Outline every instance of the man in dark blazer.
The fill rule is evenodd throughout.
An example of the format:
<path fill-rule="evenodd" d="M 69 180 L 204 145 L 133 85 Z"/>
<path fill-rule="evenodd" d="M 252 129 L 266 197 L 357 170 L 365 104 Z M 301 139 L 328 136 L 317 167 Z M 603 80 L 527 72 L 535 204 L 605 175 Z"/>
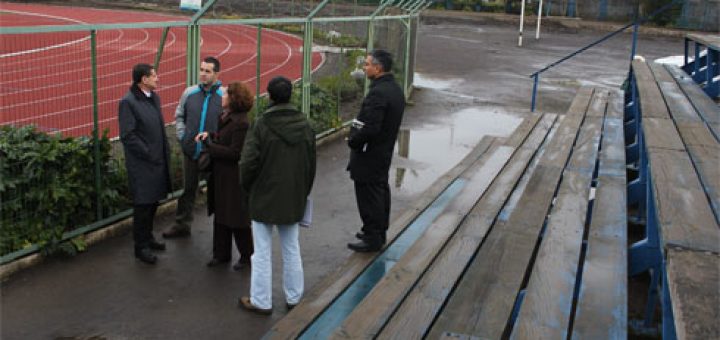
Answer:
<path fill-rule="evenodd" d="M 154 216 L 160 199 L 166 198 L 171 189 L 169 168 L 170 150 L 167 142 L 159 97 L 154 91 L 157 87 L 158 77 L 153 67 L 147 64 L 137 64 L 132 71 L 133 83 L 129 91 L 120 101 L 119 110 L 120 139 L 123 144 L 130 191 L 133 201 L 133 235 L 135 247 L 135 257 L 148 264 L 154 264 L 157 258 L 150 250 L 165 250 L 165 244 L 156 241 L 152 233 Z"/>
<path fill-rule="evenodd" d="M 388 182 L 388 175 L 395 143 L 405 107 L 404 93 L 390 72 L 393 64 L 391 54 L 383 50 L 374 50 L 366 56 L 364 67 L 365 74 L 371 81 L 369 91 L 362 104 L 360 112 L 352 125 L 347 142 L 351 150 L 350 159 L 347 169 L 354 183 L 357 203 L 360 215 L 363 222 L 362 231 L 357 233 L 358 242 L 347 244 L 350 249 L 360 252 L 372 252 L 380 250 L 386 242 L 386 233 L 389 225 L 390 205 L 390 190 Z"/>

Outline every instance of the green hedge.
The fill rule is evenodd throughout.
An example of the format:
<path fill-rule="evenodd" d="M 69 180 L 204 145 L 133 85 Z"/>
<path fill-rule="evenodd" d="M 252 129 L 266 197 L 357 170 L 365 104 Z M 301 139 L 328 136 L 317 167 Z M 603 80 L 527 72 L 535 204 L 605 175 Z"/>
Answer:
<path fill-rule="evenodd" d="M 57 134 L 52 135 L 37 131 L 33 126 L 20 127 L 2 126 L 0 130 L 0 198 L 1 202 L 0 231 L 0 254 L 4 255 L 36 244 L 44 251 L 49 253 L 61 250 L 72 253 L 82 247 L 82 243 L 59 244 L 64 232 L 95 222 L 98 199 L 104 216 L 109 216 L 127 207 L 126 179 L 123 167 L 111 157 L 111 144 L 105 132 L 99 142 L 101 158 L 101 190 L 98 197 L 95 186 L 94 141 L 89 138 L 64 138 Z"/>

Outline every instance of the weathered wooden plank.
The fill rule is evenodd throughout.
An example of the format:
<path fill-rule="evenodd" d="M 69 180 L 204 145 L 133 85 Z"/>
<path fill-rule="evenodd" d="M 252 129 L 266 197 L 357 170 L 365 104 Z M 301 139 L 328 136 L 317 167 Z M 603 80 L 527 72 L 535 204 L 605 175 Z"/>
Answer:
<path fill-rule="evenodd" d="M 648 66 L 644 61 L 634 60 L 632 63 L 632 68 L 637 82 L 637 86 L 639 94 L 640 105 L 642 117 L 663 118 L 669 119 L 670 117 L 665 103 L 654 78 Z"/>
<path fill-rule="evenodd" d="M 720 339 L 720 256 L 716 254 L 676 249 L 668 249 L 667 254 L 667 270 L 668 284 L 671 300 L 676 332 L 678 339 Z"/>
<path fill-rule="evenodd" d="M 678 122 L 702 122 L 702 118 L 696 112 L 692 104 L 666 69 L 662 65 L 653 64 L 652 69 L 662 93 L 665 98 L 669 111 L 671 114 L 673 119 Z"/>
<path fill-rule="evenodd" d="M 430 326 L 455 283 L 462 274 L 501 208 L 523 173 L 556 119 L 556 115 L 545 115 L 522 146 L 516 152 L 468 218 L 463 223 L 453 237 L 405 299 L 379 335 L 377 339 L 417 339 L 422 337 Z"/>
<path fill-rule="evenodd" d="M 699 42 L 704 45 L 711 47 L 717 50 L 720 49 L 720 36 L 711 34 L 705 34 L 691 33 L 686 35 L 687 38 L 694 41 Z"/>
<path fill-rule="evenodd" d="M 588 237 L 588 242 L 572 335 L 572 339 L 627 339 L 627 233 L 626 180 L 624 164 L 624 136 L 622 119 L 608 117 L 604 123 L 602 149 L 598 174 L 598 179 Z"/>
<path fill-rule="evenodd" d="M 695 108 L 702 119 L 706 122 L 716 138 L 720 137 L 720 109 L 717 104 L 713 102 L 711 98 L 705 94 L 693 80 L 686 73 L 676 66 L 670 65 L 665 65 L 666 69 L 671 73 L 682 90 Z"/>
<path fill-rule="evenodd" d="M 623 118 L 624 116 L 623 105 L 624 97 L 622 92 L 618 91 L 610 91 L 608 98 L 608 107 L 606 115 L 607 118 Z"/>
<path fill-rule="evenodd" d="M 517 321 L 511 335 L 512 339 L 537 339 L 544 338 L 551 339 L 566 338 L 570 320 L 574 290 L 582 245 L 588 206 L 589 195 L 598 152 L 602 127 L 602 117 L 586 117 L 575 146 L 568 166 L 564 172 L 555 204 L 550 214 L 545 233 L 536 258 Z"/>
<path fill-rule="evenodd" d="M 514 301 L 518 293 L 537 239 L 551 203 L 564 166 L 568 158 L 579 127 L 590 100 L 588 93 L 593 91 L 587 91 L 579 94 L 549 144 L 527 185 L 515 209 L 506 224 L 496 225 L 488 236 L 431 329 L 428 336 L 432 339 L 437 338 L 444 332 L 448 331 L 495 339 L 502 335 L 511 313 Z"/>
<path fill-rule="evenodd" d="M 678 128 L 694 165 L 699 176 L 702 186 L 709 198 L 717 220 L 720 215 L 720 145 L 708 129 L 704 123 L 678 123 Z"/>
<path fill-rule="evenodd" d="M 676 246 L 691 249 L 720 252 L 720 227 L 715 219 L 706 196 L 690 159 L 687 153 L 671 150 L 657 149 L 651 150 L 649 152 L 649 167 L 652 178 L 653 190 L 659 226 L 664 244 L 668 246 Z"/>
<path fill-rule="evenodd" d="M 370 264 L 377 254 L 353 253 L 346 261 L 328 274 L 317 284 L 307 292 L 299 304 L 289 313 L 274 325 L 264 338 L 271 339 L 294 339 L 304 331 L 312 321 L 316 319 L 355 278 Z M 494 137 L 484 137 L 472 151 L 459 163 L 444 175 L 437 179 L 430 188 L 417 199 L 410 208 L 392 222 L 389 227 L 387 236 L 390 243 L 418 216 L 456 179 L 487 151 L 496 140 Z"/>
<path fill-rule="evenodd" d="M 684 151 L 685 149 L 684 145 L 680 137 L 675 125 L 671 119 L 645 118 L 642 122 L 643 135 L 645 139 L 645 144 L 648 149 L 657 148 Z"/>
<path fill-rule="evenodd" d="M 587 117 L 602 117 L 605 115 L 609 93 L 607 90 L 596 90 L 591 101 L 586 114 Z"/>
<path fill-rule="evenodd" d="M 474 220 L 477 216 L 469 213 L 515 151 L 514 147 L 500 146 L 486 154 L 460 177 L 467 177 L 467 183 L 461 191 L 449 204 L 443 213 L 435 220 L 398 261 L 392 269 L 388 272 L 384 276 L 364 299 L 360 302 L 337 330 L 331 335 L 331 339 L 373 339 L 377 333 L 440 250 L 447 240 L 466 217 L 470 220 Z"/>
<path fill-rule="evenodd" d="M 523 121 L 507 139 L 503 145 L 515 148 L 519 147 L 523 142 L 527 136 L 528 132 L 535 128 L 542 115 L 543 114 L 529 114 Z"/>

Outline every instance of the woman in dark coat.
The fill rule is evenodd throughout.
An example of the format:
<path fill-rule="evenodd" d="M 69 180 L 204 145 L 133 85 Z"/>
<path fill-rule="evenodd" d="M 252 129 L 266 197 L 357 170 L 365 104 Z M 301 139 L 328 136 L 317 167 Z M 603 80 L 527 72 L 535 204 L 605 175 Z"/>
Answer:
<path fill-rule="evenodd" d="M 249 127 L 248 112 L 253 106 L 254 97 L 246 85 L 239 82 L 234 82 L 229 85 L 223 98 L 223 112 L 219 119 L 218 132 L 211 134 L 204 133 L 197 136 L 197 140 L 203 140 L 212 159 L 211 174 L 208 183 L 208 211 L 209 215 L 215 214 L 213 230 L 213 258 L 207 263 L 208 267 L 230 262 L 232 256 L 231 245 L 233 237 L 241 259 L 232 267 L 237 271 L 245 265 L 249 265 L 253 249 L 252 237 L 247 202 L 247 195 L 240 185 L 238 163 L 240 159 L 246 134 Z"/>

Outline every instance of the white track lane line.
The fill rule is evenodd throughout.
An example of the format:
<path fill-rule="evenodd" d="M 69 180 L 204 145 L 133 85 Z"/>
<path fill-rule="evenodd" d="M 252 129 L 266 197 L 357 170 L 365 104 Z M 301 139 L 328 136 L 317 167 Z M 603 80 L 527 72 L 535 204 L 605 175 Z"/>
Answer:
<path fill-rule="evenodd" d="M 43 118 L 50 117 L 74 111 L 91 108 L 92 104 L 90 105 L 80 106 L 60 111 L 18 119 L 3 123 L 6 124 L 10 124 L 21 123 Z M 0 109 L 9 109 L 17 107 L 27 106 L 61 99 L 66 100 L 71 97 L 81 96 L 92 92 L 89 89 L 88 91 L 76 92 L 72 94 L 60 97 L 53 97 L 31 102 L 25 102 L 8 106 L 2 106 Z M 119 87 L 126 87 L 128 84 L 118 84 L 105 87 L 98 88 L 98 92 Z M 105 75 L 99 78 L 99 80 L 127 72 L 127 70 L 123 70 L 115 73 Z M 180 72 L 186 72 L 185 67 L 165 74 L 172 74 Z M 187 57 L 184 55 L 179 55 L 179 56 L 166 60 L 167 61 Z M 176 84 L 169 87 L 163 87 L 163 89 L 172 88 L 186 84 L 182 83 L 180 84 Z M 98 102 L 99 105 L 115 102 L 118 100 Z M 226 38 L 228 38 L 216 32 L 208 31 Z M 64 85 L 68 85 L 66 84 L 54 85 L 49 87 L 56 87 Z M 88 81 L 92 78 L 81 79 L 80 81 Z M 223 55 L 230 49 L 226 48 L 222 53 Z M 77 82 L 76 80 L 71 83 Z M 38 89 L 33 89 L 34 91 Z"/>
<path fill-rule="evenodd" d="M 19 123 L 36 119 L 54 116 L 83 109 L 91 108 L 93 105 L 87 105 L 65 110 L 16 120 L 5 123 L 8 124 Z M 86 123 L 88 124 L 78 125 L 73 127 L 60 130 L 61 132 L 84 128 L 94 124 L 92 123 Z M 185 83 L 180 83 L 162 87 L 163 91 L 182 86 L 185 87 Z M 283 32 L 272 30 L 266 30 L 276 34 L 288 36 L 293 39 L 300 39 L 297 37 Z M 292 50 L 287 42 L 272 35 L 269 35 L 268 37 L 281 42 L 292 52 Z M 247 59 L 242 63 L 234 66 L 231 69 L 238 67 L 242 64 L 246 64 L 256 58 L 257 54 L 256 51 L 253 56 Z M 317 70 L 325 62 L 325 57 L 323 53 L 320 53 L 321 57 L 321 62 L 313 71 Z M 111 100 L 98 103 L 99 106 L 118 101 L 116 100 Z M 117 116 L 112 118 L 101 120 L 100 123 L 117 120 Z M 265 75 L 278 69 L 280 67 L 276 67 L 271 70 L 262 73 L 261 76 Z M 245 32 L 239 32 L 243 35 L 246 36 L 257 43 L 256 39 L 254 39 Z M 186 71 L 184 68 L 169 72 L 170 74 L 182 71 Z M 111 86 L 99 89 L 97 91 L 118 87 L 118 86 Z M 282 65 L 286 65 L 291 56 L 289 55 Z M 255 79 L 255 77 L 251 77 L 246 81 Z M 175 106 L 178 102 L 174 102 Z M 119 86 L 126 86 L 124 84 Z M 183 54 L 181 57 L 185 57 Z M 301 77 L 296 79 L 301 79 Z"/>
<path fill-rule="evenodd" d="M 16 94 L 41 90 L 60 87 L 71 84 L 76 83 L 76 81 L 69 81 L 64 83 L 57 83 L 52 85 L 48 85 L 43 87 L 39 87 L 17 90 L 14 92 L 2 93 L 3 95 L 8 94 Z M 150 36 L 148 31 L 143 29 L 145 36 L 144 40 L 135 44 L 102 56 L 106 58 L 112 55 L 117 54 L 132 49 L 145 43 L 148 41 Z M 66 74 L 72 74 L 77 73 L 77 70 L 67 70 L 69 71 L 54 73 L 49 75 L 23 79 L 23 81 L 27 80 L 38 79 Z M 127 62 L 127 60 L 122 58 L 118 58 L 114 62 L 104 63 L 98 66 L 100 68 L 104 68 L 113 65 Z M 106 73 L 98 78 L 99 81 L 108 77 L 117 75 L 122 73 L 126 73 L 128 71 L 124 70 L 122 72 Z M 175 34 L 171 32 L 171 39 L 165 48 L 172 46 L 176 40 Z M 156 52 L 149 52 L 141 55 L 133 56 L 131 58 L 137 58 L 144 57 L 156 54 Z M 55 64 L 47 67 L 55 67 L 68 63 L 64 63 L 60 64 Z M 0 88 L 9 86 L 0 82 Z M 90 79 L 92 78 L 82 79 L 81 81 Z M 65 79 L 70 79 L 70 77 L 66 77 Z"/>
<path fill-rule="evenodd" d="M 34 58 L 30 61 L 35 62 L 51 59 L 54 60 L 65 59 L 62 57 L 68 56 L 75 55 L 81 52 L 85 52 L 89 54 L 90 49 L 89 47 L 82 50 L 76 50 L 68 53 L 64 53 L 37 58 Z M 4 71 L 5 74 L 8 75 L 16 73 L 28 73 L 26 72 L 47 67 L 47 65 L 43 65 L 43 66 L 27 68 L 16 68 L 12 70 Z M 98 49 L 103 48 L 108 45 L 113 44 L 120 40 L 124 37 L 124 30 L 112 30 L 120 33 L 117 37 L 109 41 L 103 43 L 97 46 Z M 25 64 L 28 60 L 20 60 L 13 62 L 3 62 L 3 67 L 11 66 L 16 65 L 20 65 Z M 78 60 L 72 60 L 62 63 L 58 64 L 54 64 L 51 66 L 56 66 L 74 63 Z M 98 55 L 98 57 L 108 55 L 107 54 L 103 55 Z"/>
<path fill-rule="evenodd" d="M 34 53 L 51 49 L 59 48 L 74 44 L 90 39 L 90 35 L 86 37 L 65 43 L 36 49 L 15 52 L 3 54 L 0 54 L 0 59 L 14 56 Z M 12 10 L 4 9 L 0 9 L 0 12 L 4 12 L 13 14 L 33 16 L 62 20 L 73 22 L 81 24 L 88 24 L 82 21 L 65 17 L 56 16 L 45 14 L 30 12 Z"/>

